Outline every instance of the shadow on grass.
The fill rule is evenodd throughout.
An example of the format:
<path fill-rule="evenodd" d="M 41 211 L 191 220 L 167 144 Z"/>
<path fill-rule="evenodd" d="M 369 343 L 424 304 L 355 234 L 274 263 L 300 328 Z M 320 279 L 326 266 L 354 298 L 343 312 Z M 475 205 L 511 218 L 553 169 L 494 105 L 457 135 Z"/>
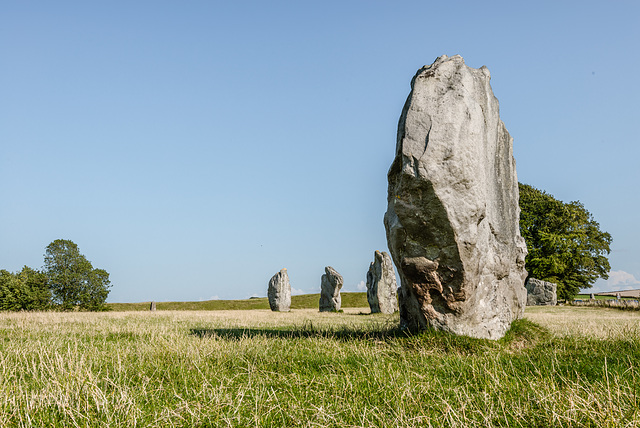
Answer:
<path fill-rule="evenodd" d="M 517 320 L 512 324 L 511 328 L 504 337 L 499 340 L 479 339 L 466 336 L 458 336 L 448 332 L 430 329 L 415 332 L 395 326 L 383 326 L 377 329 L 363 329 L 346 327 L 335 329 L 325 329 L 308 324 L 301 327 L 279 328 L 192 328 L 189 334 L 202 338 L 218 338 L 230 340 L 259 337 L 288 339 L 311 338 L 346 341 L 364 341 L 385 342 L 391 346 L 398 346 L 406 350 L 424 351 L 462 354 L 466 355 L 479 354 L 500 350 L 519 351 L 533 348 L 550 337 L 548 330 L 527 320 Z"/>
<path fill-rule="evenodd" d="M 286 328 L 191 328 L 189 333 L 201 338 L 213 337 L 217 337 L 225 339 L 234 339 L 260 337 L 293 339 L 302 338 L 326 338 L 342 340 L 367 339 L 382 340 L 388 338 L 409 337 L 411 333 L 398 327 L 376 330 L 366 330 L 350 328 L 334 329 L 326 329 L 316 328 L 309 326 Z"/>

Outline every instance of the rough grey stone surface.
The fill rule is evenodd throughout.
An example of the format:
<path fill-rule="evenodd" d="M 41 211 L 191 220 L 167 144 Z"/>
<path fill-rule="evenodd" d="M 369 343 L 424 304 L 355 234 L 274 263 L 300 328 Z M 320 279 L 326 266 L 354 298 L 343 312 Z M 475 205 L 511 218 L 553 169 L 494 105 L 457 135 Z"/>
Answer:
<path fill-rule="evenodd" d="M 367 282 L 366 282 L 368 302 L 372 313 L 381 313 L 390 314 L 398 311 L 397 290 L 397 286 L 395 273 L 391 257 L 385 252 L 375 251 L 374 256 L 374 260 L 370 265 L 367 275 Z"/>
<path fill-rule="evenodd" d="M 268 287 L 268 298 L 270 307 L 272 311 L 286 312 L 290 311 L 291 301 L 291 287 L 286 267 L 283 268 L 270 279 Z"/>
<path fill-rule="evenodd" d="M 527 281 L 525 286 L 527 291 L 527 306 L 548 305 L 557 305 L 557 285 L 554 283 L 544 281 L 533 278 L 529 278 Z"/>
<path fill-rule="evenodd" d="M 156 311 L 156 302 L 152 301 L 151 303 L 150 301 L 150 311 Z"/>
<path fill-rule="evenodd" d="M 526 290 L 524 286 L 526 245 L 519 232 L 518 186 L 511 138 L 499 116 L 499 106 L 490 86 L 490 73 L 486 67 L 475 69 L 468 67 L 461 56 L 441 56 L 432 65 L 421 68 L 412 80 L 410 92 L 399 121 L 396 154 L 388 174 L 388 208 L 384 218 L 389 248 L 401 279 L 399 298 L 401 322 L 407 328 L 422 329 L 430 326 L 457 334 L 481 338 L 497 339 L 503 336 L 513 320 L 523 315 L 526 299 Z"/>
<path fill-rule="evenodd" d="M 336 270 L 329 266 L 325 267 L 325 274 L 322 275 L 321 280 L 321 294 L 319 302 L 319 309 L 321 312 L 334 311 L 340 310 L 341 302 L 340 290 L 342 287 L 344 282 L 343 278 Z"/>

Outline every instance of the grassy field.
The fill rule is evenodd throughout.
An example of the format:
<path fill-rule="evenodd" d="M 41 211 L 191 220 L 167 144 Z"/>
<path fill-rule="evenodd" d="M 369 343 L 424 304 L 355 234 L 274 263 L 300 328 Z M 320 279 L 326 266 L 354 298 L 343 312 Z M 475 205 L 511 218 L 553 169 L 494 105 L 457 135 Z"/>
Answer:
<path fill-rule="evenodd" d="M 508 335 L 500 341 L 477 340 L 436 332 L 409 336 L 396 329 L 397 315 L 371 315 L 363 308 L 346 308 L 344 313 L 320 313 L 314 309 L 294 310 L 290 313 L 273 313 L 265 309 L 247 310 L 74 313 L 0 313 L 0 426 L 54 426 L 107 427 L 177 426 L 192 427 L 219 426 L 410 426 L 640 426 L 640 335 L 640 314 L 607 308 L 562 307 L 527 308 L 527 319 L 515 323 Z"/>
<path fill-rule="evenodd" d="M 214 300 L 191 302 L 157 302 L 156 306 L 156 310 L 238 310 L 269 309 L 268 299 L 265 297 L 240 300 Z M 366 292 L 341 292 L 342 308 L 349 308 L 368 307 L 368 304 Z M 308 294 L 302 295 L 292 296 L 291 305 L 291 309 L 298 309 L 317 308 L 319 303 L 320 294 Z M 110 310 L 119 311 L 148 311 L 150 307 L 150 302 L 144 302 L 140 303 L 108 303 L 107 306 Z"/>

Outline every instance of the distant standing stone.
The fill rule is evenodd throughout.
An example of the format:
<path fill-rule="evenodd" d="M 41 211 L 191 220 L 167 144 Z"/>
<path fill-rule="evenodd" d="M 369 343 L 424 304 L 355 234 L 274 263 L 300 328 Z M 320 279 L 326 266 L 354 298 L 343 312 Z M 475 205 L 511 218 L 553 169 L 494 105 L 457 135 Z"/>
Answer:
<path fill-rule="evenodd" d="M 271 310 L 273 311 L 286 312 L 290 311 L 291 301 L 291 287 L 288 276 L 287 269 L 283 268 L 270 279 L 268 287 L 268 298 Z"/>
<path fill-rule="evenodd" d="M 343 278 L 336 270 L 329 266 L 325 267 L 325 274 L 322 275 L 321 282 L 321 295 L 319 303 L 319 310 L 322 312 L 335 311 L 339 311 L 341 306 L 341 301 L 340 290 L 342 287 L 344 282 Z"/>
<path fill-rule="evenodd" d="M 595 300 L 595 295 L 596 294 L 592 293 L 590 295 L 590 300 Z"/>
<path fill-rule="evenodd" d="M 557 285 L 554 283 L 544 281 L 533 278 L 529 278 L 526 283 L 525 286 L 527 290 L 527 306 L 548 305 L 557 305 Z"/>
<path fill-rule="evenodd" d="M 371 313 L 381 313 L 390 314 L 398 311 L 397 291 L 397 286 L 395 274 L 391 258 L 387 252 L 374 251 L 374 260 L 370 265 L 367 275 L 367 298 L 371 309 Z"/>
<path fill-rule="evenodd" d="M 156 302 L 152 301 L 150 304 L 150 311 L 156 311 Z"/>

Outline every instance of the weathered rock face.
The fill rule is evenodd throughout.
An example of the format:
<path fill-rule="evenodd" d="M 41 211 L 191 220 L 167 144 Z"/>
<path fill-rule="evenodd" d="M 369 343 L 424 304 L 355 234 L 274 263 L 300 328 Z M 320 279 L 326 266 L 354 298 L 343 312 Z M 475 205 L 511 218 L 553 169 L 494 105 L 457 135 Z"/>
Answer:
<path fill-rule="evenodd" d="M 519 232 L 518 186 L 512 148 L 512 140 L 499 116 L 499 108 L 490 86 L 490 73 L 486 67 L 475 69 L 468 67 L 460 56 L 449 57 L 441 56 L 432 65 L 421 68 L 412 81 L 412 88 L 399 121 L 396 154 L 388 174 L 388 209 L 385 215 L 388 245 L 401 279 L 399 295 L 401 323 L 408 328 L 419 329 L 430 326 L 463 335 L 495 339 L 502 337 L 512 321 L 523 314 L 526 298 L 524 261 L 527 248 Z"/>
<path fill-rule="evenodd" d="M 290 311 L 291 301 L 291 288 L 288 275 L 286 268 L 283 268 L 270 279 L 268 287 L 268 298 L 270 307 L 272 311 L 286 312 Z"/>
<path fill-rule="evenodd" d="M 343 278 L 336 270 L 329 266 L 325 267 L 325 274 L 322 275 L 321 280 L 321 295 L 319 303 L 319 309 L 321 312 L 334 311 L 340 310 L 341 304 L 340 290 L 344 283 Z"/>
<path fill-rule="evenodd" d="M 527 306 L 546 305 L 557 305 L 557 285 L 554 283 L 544 281 L 533 278 L 529 278 L 526 283 L 527 297 Z"/>
<path fill-rule="evenodd" d="M 387 314 L 391 314 L 398 310 L 396 277 L 391 258 L 387 252 L 374 251 L 374 260 L 370 265 L 367 275 L 367 298 L 371 309 L 371 313 L 376 313 L 381 312 Z"/>

